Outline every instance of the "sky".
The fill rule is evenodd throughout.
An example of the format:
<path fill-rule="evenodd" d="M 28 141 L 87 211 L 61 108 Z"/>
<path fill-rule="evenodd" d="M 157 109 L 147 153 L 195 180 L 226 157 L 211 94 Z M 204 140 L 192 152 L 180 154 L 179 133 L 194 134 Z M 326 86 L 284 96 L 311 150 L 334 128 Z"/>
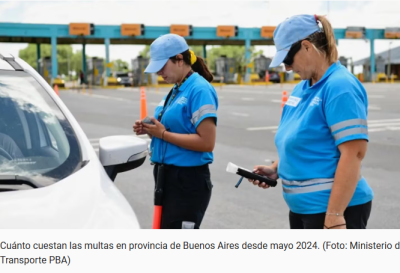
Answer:
<path fill-rule="evenodd" d="M 200 1 L 190 0 L 181 1 L 165 0 L 154 1 L 150 0 L 140 1 L 57 1 L 0 1 L 0 22 L 29 23 L 58 24 L 68 24 L 72 22 L 88 22 L 100 25 L 119 25 L 123 23 L 142 23 L 149 26 L 168 26 L 172 24 L 190 24 L 196 26 L 238 25 L 240 27 L 259 27 L 269 25 L 277 25 L 288 17 L 298 14 L 311 14 L 326 15 L 334 28 L 344 28 L 348 26 L 364 26 L 368 28 L 400 27 L 400 1 L 252 1 L 204 0 Z M 369 41 L 361 40 L 339 40 L 338 50 L 339 56 L 352 57 L 354 61 L 370 56 L 370 48 Z M 140 45 L 110 45 L 110 60 L 121 59 L 130 63 L 144 47 Z M 18 55 L 19 50 L 25 48 L 27 44 L 0 43 L 0 52 Z M 375 54 L 400 45 L 400 41 L 393 41 L 390 45 L 388 40 L 375 40 Z M 105 57 L 105 47 L 101 45 L 87 45 L 86 51 L 89 56 Z M 262 49 L 267 57 L 272 57 L 276 51 L 274 46 L 260 46 L 255 49 Z M 82 45 L 73 45 L 73 50 L 80 50 Z"/>

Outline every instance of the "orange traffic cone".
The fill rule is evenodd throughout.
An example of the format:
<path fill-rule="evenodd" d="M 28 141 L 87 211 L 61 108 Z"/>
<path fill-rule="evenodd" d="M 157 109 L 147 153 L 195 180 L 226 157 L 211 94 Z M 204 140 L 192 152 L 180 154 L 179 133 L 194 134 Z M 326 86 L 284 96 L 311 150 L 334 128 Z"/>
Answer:
<path fill-rule="evenodd" d="M 54 85 L 54 89 L 55 93 L 59 96 L 58 85 Z"/>
<path fill-rule="evenodd" d="M 283 109 L 283 108 L 287 101 L 288 100 L 287 93 L 286 91 L 283 91 L 282 97 L 281 110 L 282 113 Z"/>
<path fill-rule="evenodd" d="M 143 120 L 146 116 L 147 118 L 147 105 L 146 98 L 145 89 L 146 88 L 142 87 L 140 89 L 141 94 L 140 105 L 140 119 Z"/>
<path fill-rule="evenodd" d="M 268 83 L 269 83 L 270 75 L 269 77 L 269 73 L 267 70 L 265 77 L 265 82 Z"/>

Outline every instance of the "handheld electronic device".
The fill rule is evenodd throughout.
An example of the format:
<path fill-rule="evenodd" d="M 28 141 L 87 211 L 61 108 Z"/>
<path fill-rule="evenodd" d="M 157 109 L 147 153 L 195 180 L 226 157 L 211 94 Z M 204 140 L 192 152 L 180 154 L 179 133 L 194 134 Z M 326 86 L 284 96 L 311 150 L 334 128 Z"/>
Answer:
<path fill-rule="evenodd" d="M 154 125 L 156 124 L 151 120 L 151 118 L 147 116 L 147 117 L 142 120 L 142 123 Z"/>
<path fill-rule="evenodd" d="M 233 163 L 229 162 L 227 166 L 226 172 L 237 174 L 242 177 L 239 181 L 235 186 L 237 189 L 240 184 L 243 178 L 251 179 L 260 181 L 261 183 L 263 182 L 270 186 L 274 187 L 277 185 L 277 181 L 268 177 L 257 174 L 249 170 L 239 167 Z"/>

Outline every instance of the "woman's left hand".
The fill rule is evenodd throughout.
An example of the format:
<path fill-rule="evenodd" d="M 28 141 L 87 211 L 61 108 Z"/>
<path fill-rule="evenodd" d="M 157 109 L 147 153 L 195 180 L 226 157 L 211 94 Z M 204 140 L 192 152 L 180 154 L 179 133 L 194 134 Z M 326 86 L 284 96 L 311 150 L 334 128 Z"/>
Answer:
<path fill-rule="evenodd" d="M 151 135 L 157 138 L 162 138 L 162 133 L 166 130 L 164 125 L 157 120 L 153 117 L 151 119 L 154 123 L 154 125 L 143 123 L 143 128 Z"/>

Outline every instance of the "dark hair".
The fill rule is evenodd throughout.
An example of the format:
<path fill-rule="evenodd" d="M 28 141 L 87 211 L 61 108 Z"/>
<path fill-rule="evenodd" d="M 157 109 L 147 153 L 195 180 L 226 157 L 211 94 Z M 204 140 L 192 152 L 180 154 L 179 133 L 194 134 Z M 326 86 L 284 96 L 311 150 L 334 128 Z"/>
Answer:
<path fill-rule="evenodd" d="M 197 60 L 196 61 L 192 66 L 191 61 L 191 55 L 189 50 L 186 51 L 180 54 L 182 54 L 184 63 L 192 67 L 193 71 L 197 72 L 198 73 L 209 82 L 212 82 L 213 78 L 214 78 L 212 74 L 205 63 L 203 58 L 196 56 Z M 178 59 L 175 56 L 171 57 L 171 61 L 175 63 Z"/>
<path fill-rule="evenodd" d="M 326 59 L 331 63 L 338 61 L 338 53 L 334 34 L 333 29 L 330 23 L 326 17 L 319 15 L 315 17 L 321 22 L 323 30 L 322 32 L 316 32 L 307 37 L 307 38 L 315 47 L 319 51 L 325 53 Z"/>

